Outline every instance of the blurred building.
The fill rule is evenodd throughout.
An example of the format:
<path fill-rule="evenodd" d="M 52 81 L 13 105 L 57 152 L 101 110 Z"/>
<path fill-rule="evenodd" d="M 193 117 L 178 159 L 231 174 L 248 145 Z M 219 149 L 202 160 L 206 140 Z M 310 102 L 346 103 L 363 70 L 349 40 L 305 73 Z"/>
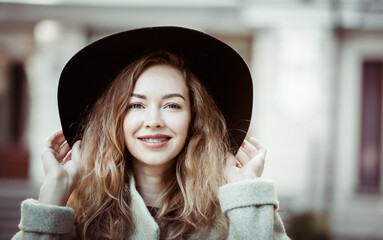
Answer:
<path fill-rule="evenodd" d="M 20 214 L 19 205 L 23 198 L 36 197 L 44 176 L 40 161 L 40 153 L 48 136 L 60 127 L 56 98 L 57 84 L 63 65 L 83 46 L 107 34 L 139 27 L 159 25 L 174 25 L 194 28 L 213 35 L 230 45 L 242 55 L 252 70 L 254 82 L 254 111 L 249 135 L 259 137 L 269 149 L 264 177 L 273 179 L 277 186 L 280 203 L 280 212 L 290 235 L 296 239 L 383 240 L 383 179 L 382 148 L 383 54 L 383 1 L 379 0 L 182 0 L 111 0 L 107 1 L 67 0 L 0 0 L 0 235 L 0 239 L 7 239 L 15 233 Z"/>

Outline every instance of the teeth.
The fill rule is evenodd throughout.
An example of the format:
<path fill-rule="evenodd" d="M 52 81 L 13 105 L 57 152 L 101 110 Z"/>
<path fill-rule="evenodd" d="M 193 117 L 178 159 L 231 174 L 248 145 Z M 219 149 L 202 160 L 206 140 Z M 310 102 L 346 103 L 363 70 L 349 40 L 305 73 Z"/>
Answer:
<path fill-rule="evenodd" d="M 163 142 L 169 139 L 167 138 L 142 138 L 143 141 L 150 143 L 154 143 Z"/>

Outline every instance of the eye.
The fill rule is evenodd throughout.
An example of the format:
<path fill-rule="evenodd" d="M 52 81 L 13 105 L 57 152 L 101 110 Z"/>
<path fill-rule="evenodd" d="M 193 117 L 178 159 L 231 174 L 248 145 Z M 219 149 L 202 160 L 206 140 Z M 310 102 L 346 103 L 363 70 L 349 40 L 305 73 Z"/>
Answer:
<path fill-rule="evenodd" d="M 139 103 L 133 103 L 129 105 L 129 109 L 139 109 L 144 108 L 143 104 Z"/>
<path fill-rule="evenodd" d="M 181 109 L 181 106 L 178 104 L 174 103 L 170 103 L 168 104 L 163 108 L 176 109 Z"/>

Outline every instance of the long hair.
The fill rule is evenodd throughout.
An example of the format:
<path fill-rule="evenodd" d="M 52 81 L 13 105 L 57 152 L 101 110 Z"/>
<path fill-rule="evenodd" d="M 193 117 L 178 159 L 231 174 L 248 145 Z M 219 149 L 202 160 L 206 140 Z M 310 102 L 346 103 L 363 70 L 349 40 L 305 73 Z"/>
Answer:
<path fill-rule="evenodd" d="M 216 229 L 215 233 L 226 237 L 228 226 L 227 219 L 222 215 L 218 199 L 218 188 L 225 183 L 223 172 L 225 157 L 228 150 L 227 131 L 225 121 L 214 101 L 195 75 L 188 69 L 180 56 L 163 51 L 159 51 L 148 55 L 127 66 L 116 78 L 90 111 L 86 120 L 83 125 L 82 141 L 81 178 L 68 204 L 75 209 L 75 238 L 90 239 L 122 239 L 133 234 L 135 226 L 131 208 L 130 181 L 133 176 L 130 156 L 127 150 L 123 132 L 123 120 L 128 110 L 129 98 L 133 91 L 134 85 L 139 77 L 148 67 L 159 64 L 166 64 L 177 69 L 182 73 L 189 91 L 191 106 L 192 119 L 189 127 L 188 138 L 183 149 L 178 156 L 171 171 L 164 179 L 165 187 L 162 192 L 160 198 L 161 205 L 155 217 L 161 229 L 161 239 L 184 239 L 197 238 L 209 233 L 212 229 Z"/>

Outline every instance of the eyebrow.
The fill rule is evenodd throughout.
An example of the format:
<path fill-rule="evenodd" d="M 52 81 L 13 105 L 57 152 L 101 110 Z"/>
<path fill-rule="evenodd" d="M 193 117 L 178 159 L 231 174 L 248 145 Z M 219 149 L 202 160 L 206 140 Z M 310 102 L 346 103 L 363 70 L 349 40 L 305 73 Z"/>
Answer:
<path fill-rule="evenodd" d="M 179 97 L 183 99 L 184 101 L 185 99 L 181 94 L 175 93 L 171 93 L 173 94 L 167 94 L 162 97 L 162 99 L 167 99 L 175 97 Z"/>
<path fill-rule="evenodd" d="M 148 98 L 144 95 L 134 93 L 133 92 L 132 97 L 135 97 L 143 99 L 147 99 Z"/>
<path fill-rule="evenodd" d="M 171 98 L 176 97 L 182 98 L 182 99 L 186 101 L 186 99 L 181 94 L 175 93 L 170 93 L 172 94 L 167 94 L 165 95 L 161 98 L 162 100 Z M 133 97 L 135 97 L 143 99 L 147 99 L 147 97 L 145 95 L 133 93 L 132 96 Z"/>

